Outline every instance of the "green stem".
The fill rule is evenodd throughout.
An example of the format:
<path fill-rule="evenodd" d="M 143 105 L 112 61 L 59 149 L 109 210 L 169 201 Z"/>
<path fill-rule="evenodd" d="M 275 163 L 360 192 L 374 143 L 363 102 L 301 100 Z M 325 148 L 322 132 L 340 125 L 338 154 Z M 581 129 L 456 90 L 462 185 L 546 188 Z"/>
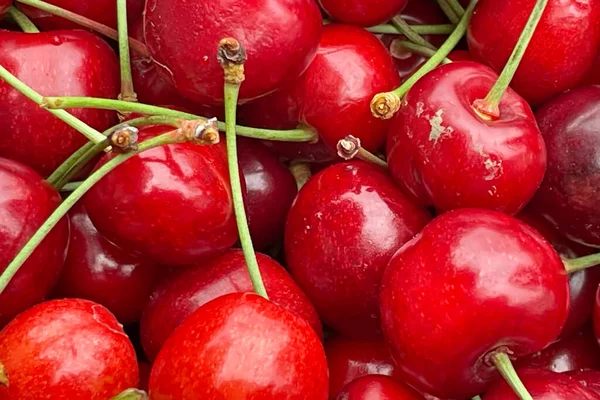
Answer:
<path fill-rule="evenodd" d="M 600 253 L 593 254 L 573 259 L 563 260 L 564 265 L 566 270 L 569 274 L 599 265 L 600 265 Z"/>
<path fill-rule="evenodd" d="M 65 192 L 72 192 L 78 188 L 84 182 L 82 181 L 75 181 L 77 182 L 72 182 L 66 183 L 61 189 L 60 187 L 60 191 Z"/>
<path fill-rule="evenodd" d="M 444 24 L 440 25 L 409 25 L 410 29 L 414 32 L 420 35 L 447 35 L 451 34 L 454 30 L 456 26 L 453 24 Z M 382 24 L 366 28 L 365 29 L 370 32 L 381 34 L 403 34 L 396 26 L 389 24 Z"/>
<path fill-rule="evenodd" d="M 470 400 L 482 400 L 480 396 L 478 395 L 471 398 L 473 399 Z"/>
<path fill-rule="evenodd" d="M 148 400 L 149 397 L 148 397 L 147 393 L 141 390 L 137 389 L 128 389 L 111 399 L 112 400 Z"/>
<path fill-rule="evenodd" d="M 289 167 L 289 169 L 295 180 L 297 185 L 298 191 L 308 182 L 312 175 L 312 172 L 309 164 L 305 162 L 291 161 Z"/>
<path fill-rule="evenodd" d="M 39 33 L 40 31 L 28 17 L 19 10 L 13 6 L 11 6 L 8 11 L 8 15 L 16 22 L 23 32 L 28 33 Z"/>
<path fill-rule="evenodd" d="M 436 53 L 436 51 L 419 45 L 408 41 L 399 40 L 392 41 L 391 52 L 393 56 L 398 51 L 398 47 L 402 51 L 408 51 L 411 53 L 418 54 L 428 58 L 433 57 Z M 440 64 L 447 64 L 452 62 L 449 58 L 444 58 Z"/>
<path fill-rule="evenodd" d="M 51 109 L 76 108 L 93 108 L 120 111 L 136 112 L 146 114 L 177 117 L 178 118 L 192 120 L 206 118 L 196 115 L 166 108 L 139 103 L 128 102 L 117 100 L 86 97 L 45 97 L 42 106 Z M 275 130 L 236 126 L 237 134 L 243 136 L 255 139 L 294 142 L 312 142 L 317 141 L 318 137 L 315 131 L 308 127 L 302 127 L 292 130 Z M 225 122 L 218 122 L 219 130 L 225 130 Z"/>
<path fill-rule="evenodd" d="M 444 0 L 437 0 L 437 2 L 440 7 L 449 20 L 454 24 L 458 23 L 460 19 L 460 17 L 456 14 L 451 6 Z"/>
<path fill-rule="evenodd" d="M 130 53 L 128 37 L 127 14 L 127 0 L 117 0 L 118 32 L 119 55 L 120 59 L 120 66 L 121 88 L 120 98 L 126 101 L 136 101 L 137 99 L 133 84 L 130 60 Z"/>
<path fill-rule="evenodd" d="M 92 144 L 92 146 L 87 148 L 85 152 L 77 159 L 75 161 L 68 170 L 55 181 L 51 181 L 49 177 L 48 181 L 56 190 L 60 191 L 63 187 L 66 184 L 75 176 L 89 163 L 99 154 L 108 147 L 108 142 L 104 142 L 97 144 Z M 79 153 L 79 150 L 75 153 L 75 154 Z"/>
<path fill-rule="evenodd" d="M 457 15 L 460 19 L 464 14 L 465 10 L 459 2 L 458 0 L 442 0 L 445 1 L 452 10 L 456 16 Z"/>
<path fill-rule="evenodd" d="M 436 49 L 434 46 L 417 33 L 401 18 L 401 17 L 397 16 L 392 19 L 392 24 L 411 42 L 425 48 L 435 51 Z"/>
<path fill-rule="evenodd" d="M 361 147 L 358 151 L 355 157 L 363 161 L 378 165 L 379 166 L 386 169 L 388 168 L 388 163 L 383 160 L 367 150 Z"/>
<path fill-rule="evenodd" d="M 519 398 L 521 400 L 534 400 L 525 387 L 514 368 L 510 359 L 506 353 L 502 352 L 497 352 L 492 355 L 492 360 L 496 368 L 500 373 L 508 384 Z"/>

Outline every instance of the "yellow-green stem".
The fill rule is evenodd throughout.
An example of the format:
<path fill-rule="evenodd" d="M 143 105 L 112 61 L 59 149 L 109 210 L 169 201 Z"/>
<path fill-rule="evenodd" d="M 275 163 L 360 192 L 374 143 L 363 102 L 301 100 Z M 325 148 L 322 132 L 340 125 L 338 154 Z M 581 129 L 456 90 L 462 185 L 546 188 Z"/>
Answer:
<path fill-rule="evenodd" d="M 409 25 L 410 29 L 414 32 L 420 35 L 447 35 L 451 34 L 454 30 L 456 26 L 453 24 L 443 24 L 439 25 Z M 371 26 L 373 27 L 364 28 L 369 32 L 381 34 L 403 34 L 397 27 L 391 24 L 380 24 L 382 25 Z"/>
<path fill-rule="evenodd" d="M 422 47 L 424 47 L 434 51 L 437 49 L 430 43 L 420 35 L 413 30 L 400 16 L 397 16 L 392 19 L 392 24 L 411 42 Z"/>
<path fill-rule="evenodd" d="M 497 352 L 492 355 L 492 360 L 496 368 L 520 400 L 533 400 L 533 399 L 520 379 L 510 359 L 506 353 L 502 352 Z"/>
<path fill-rule="evenodd" d="M 10 17 L 16 22 L 23 32 L 28 33 L 39 33 L 40 31 L 28 17 L 15 7 L 11 6 L 7 12 Z"/>
<path fill-rule="evenodd" d="M 130 60 L 130 55 L 127 19 L 127 0 L 117 0 L 118 33 L 119 54 L 120 60 L 120 70 L 121 86 L 120 99 L 127 101 L 136 101 L 137 99 L 133 84 Z"/>

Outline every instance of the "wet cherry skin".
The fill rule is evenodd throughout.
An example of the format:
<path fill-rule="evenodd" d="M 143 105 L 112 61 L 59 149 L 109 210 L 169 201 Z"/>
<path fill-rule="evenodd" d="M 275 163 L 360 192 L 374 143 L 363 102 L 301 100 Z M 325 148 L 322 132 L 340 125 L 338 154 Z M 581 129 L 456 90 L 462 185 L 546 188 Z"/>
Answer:
<path fill-rule="evenodd" d="M 20 314 L 0 332 L 0 363 L 4 368 L 8 381 L 8 385 L 0 385 L 0 398 L 26 400 L 49 399 L 63 400 L 78 399 L 105 400 L 117 395 L 126 389 L 137 386 L 139 375 L 134 348 L 115 317 L 104 307 L 94 302 L 78 299 L 54 300 L 39 304 Z"/>
<path fill-rule="evenodd" d="M 596 370 L 577 370 L 565 373 L 569 376 L 573 378 L 589 390 L 594 392 L 600 396 L 600 371 Z"/>
<path fill-rule="evenodd" d="M 536 231 L 517 219 L 495 211 L 476 209 L 462 209 L 446 212 L 429 223 L 417 236 L 402 247 L 391 260 L 382 279 L 381 300 L 382 327 L 394 359 L 407 382 L 419 390 L 443 398 L 469 398 L 485 391 L 499 374 L 488 360 L 493 351 L 508 351 L 516 358 L 542 350 L 554 341 L 559 334 L 568 316 L 568 278 L 560 257 L 548 242 Z"/>
<path fill-rule="evenodd" d="M 417 82 L 403 99 L 402 106 L 392 123 L 387 144 L 388 161 L 391 173 L 403 189 L 421 204 L 443 211 L 459 208 L 473 207 L 491 209 L 514 215 L 531 199 L 542 180 L 546 166 L 546 152 L 543 140 L 530 107 L 521 97 L 509 88 L 499 105 L 501 116 L 499 120 L 485 120 L 478 115 L 472 106 L 475 100 L 484 98 L 498 77 L 490 68 L 473 62 L 459 61 L 436 68 Z"/>
<path fill-rule="evenodd" d="M 21 249 L 61 202 L 60 195 L 32 169 L 15 161 L 0 158 L 0 271 L 4 271 L 9 264 Z M 66 257 L 69 240 L 69 224 L 68 217 L 64 217 L 50 232 L 23 265 L 0 295 L 0 328 L 10 321 L 15 315 L 40 302 L 49 294 L 58 280 Z"/>
<path fill-rule="evenodd" d="M 115 54 L 106 42 L 92 34 L 84 31 L 59 31 L 44 33 L 28 33 L 0 31 L 0 64 L 21 80 L 39 93 L 46 96 L 85 96 L 109 98 L 117 98 L 119 87 L 119 65 Z M 88 141 L 85 137 L 21 94 L 5 82 L 0 82 L 0 96 L 3 100 L 0 106 L 0 156 L 17 160 L 30 166 L 46 178 L 66 159 Z M 88 109 L 68 110 L 75 116 L 96 129 L 102 131 L 117 123 L 116 112 Z"/>
<path fill-rule="evenodd" d="M 374 165 L 356 161 L 337 164 L 327 168 L 316 175 L 303 186 L 289 212 L 284 236 L 287 265 L 292 275 L 313 302 L 324 322 L 346 336 L 358 338 L 375 337 L 380 331 L 378 304 L 379 288 L 383 272 L 392 255 L 426 225 L 430 218 L 428 213 L 414 204 L 400 192 L 383 169 Z"/>
<path fill-rule="evenodd" d="M 253 288 L 250 280 L 242 251 L 237 249 L 232 249 L 224 254 L 214 259 L 186 269 L 168 278 L 157 287 L 144 310 L 140 331 L 144 352 L 150 360 L 155 359 L 159 351 L 172 332 L 192 313 L 206 303 L 222 295 L 239 292 L 252 292 Z M 265 286 L 271 300 L 276 304 L 307 321 L 319 336 L 323 336 L 322 327 L 317 313 L 307 297 L 295 283 L 285 269 L 274 260 L 263 254 L 257 252 L 257 258 Z"/>
<path fill-rule="evenodd" d="M 166 342 L 153 365 L 149 387 L 151 398 L 168 400 L 217 399 L 253 399 L 326 400 L 328 393 L 328 375 L 325 354 L 319 338 L 307 322 L 269 301 L 253 293 L 235 293 L 219 297 L 201 307 L 185 320 L 173 333 Z"/>
<path fill-rule="evenodd" d="M 553 96 L 575 86 L 584 76 L 592 64 L 597 50 L 600 46 L 600 0 L 550 0 L 513 78 L 511 82 L 511 87 L 533 105 L 538 105 Z M 469 48 L 475 58 L 484 62 L 500 73 L 508 59 L 535 4 L 535 0 L 517 0 L 506 3 L 493 0 L 482 0 L 476 6 L 468 31 Z M 577 57 L 565 57 L 565 54 L 577 54 Z"/>
<path fill-rule="evenodd" d="M 344 387 L 344 388 L 336 398 L 336 400 L 425 400 L 422 396 L 412 388 L 393 379 L 387 376 L 381 375 L 367 375 L 356 379 Z"/>
<path fill-rule="evenodd" d="M 144 307 L 148 301 L 152 292 L 164 273 L 164 267 L 145 259 L 129 254 L 116 246 L 99 234 L 89 218 L 82 203 L 77 203 L 71 210 L 69 214 L 71 225 L 70 244 L 63 270 L 54 294 L 55 297 L 66 297 L 87 299 L 98 303 L 108 308 L 122 324 L 130 324 L 139 321 Z"/>
<path fill-rule="evenodd" d="M 322 7 L 332 19 L 339 22 L 357 26 L 367 27 L 387 22 L 389 20 L 405 8 L 409 0 L 318 0 Z"/>

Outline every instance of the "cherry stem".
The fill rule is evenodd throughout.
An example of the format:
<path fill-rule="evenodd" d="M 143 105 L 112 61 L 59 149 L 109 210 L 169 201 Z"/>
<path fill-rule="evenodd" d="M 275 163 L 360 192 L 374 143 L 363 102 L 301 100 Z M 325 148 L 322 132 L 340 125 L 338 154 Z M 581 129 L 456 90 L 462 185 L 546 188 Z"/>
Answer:
<path fill-rule="evenodd" d="M 289 169 L 295 180 L 297 185 L 298 190 L 300 190 L 312 176 L 312 172 L 308 163 L 296 161 L 292 161 L 289 166 Z"/>
<path fill-rule="evenodd" d="M 440 7 L 449 20 L 454 24 L 458 23 L 460 19 L 460 17 L 454 10 L 446 0 L 437 0 L 437 2 Z"/>
<path fill-rule="evenodd" d="M 67 183 L 62 187 L 59 190 L 63 192 L 72 192 L 78 188 L 82 183 L 84 181 L 79 181 L 75 182 L 71 182 Z"/>
<path fill-rule="evenodd" d="M 8 11 L 8 15 L 16 22 L 23 32 L 28 33 L 39 33 L 40 31 L 30 19 L 23 13 L 15 7 L 11 6 Z"/>
<path fill-rule="evenodd" d="M 145 391 L 137 389 L 127 389 L 118 395 L 112 398 L 111 400 L 148 400 L 149 397 Z"/>
<path fill-rule="evenodd" d="M 487 95 L 484 100 L 475 100 L 473 107 L 481 113 L 491 118 L 496 119 L 500 118 L 499 104 L 503 96 L 515 74 L 539 23 L 549 0 L 537 0 L 526 24 L 514 48 L 512 53 L 499 77 Z"/>
<path fill-rule="evenodd" d="M 127 14 L 127 0 L 117 0 L 118 33 L 119 54 L 120 60 L 120 67 L 121 89 L 119 98 L 125 101 L 137 101 L 137 96 L 134 90 L 130 60 L 130 53 L 128 37 Z"/>
<path fill-rule="evenodd" d="M 411 42 L 415 44 L 426 48 L 435 51 L 436 49 L 435 47 L 420 35 L 413 30 L 400 16 L 396 16 L 392 18 L 392 24 Z"/>
<path fill-rule="evenodd" d="M 563 261 L 566 270 L 569 274 L 599 265 L 600 265 L 600 253 L 593 254 L 577 258 L 564 260 Z"/>
<path fill-rule="evenodd" d="M 420 35 L 446 35 L 451 34 L 454 30 L 456 26 L 453 24 L 443 24 L 439 25 L 409 25 L 410 29 L 414 32 Z M 385 34 L 403 34 L 397 27 L 391 24 L 382 24 L 366 28 L 366 30 L 372 33 Z"/>
<path fill-rule="evenodd" d="M 459 2 L 458 0 L 443 0 L 452 10 L 455 15 L 459 18 L 461 18 L 464 14 L 465 10 Z"/>
<path fill-rule="evenodd" d="M 261 274 L 250 234 L 244 203 L 238 160 L 236 133 L 236 112 L 240 87 L 245 78 L 244 73 L 244 65 L 246 58 L 246 51 L 235 38 L 225 38 L 220 41 L 218 51 L 218 59 L 224 71 L 224 100 L 226 127 L 226 143 L 230 182 L 232 191 L 233 204 L 240 241 L 247 267 L 254 290 L 257 294 L 267 299 L 268 297 Z"/>
<path fill-rule="evenodd" d="M 193 120 L 206 118 L 201 116 L 166 108 L 139 103 L 127 102 L 118 100 L 87 97 L 44 97 L 42 106 L 51 109 L 76 108 L 93 108 L 120 111 L 126 111 L 161 116 L 168 116 L 177 117 L 182 119 Z M 292 130 L 276 130 L 264 129 L 241 126 L 236 126 L 237 134 L 243 136 L 256 139 L 277 141 L 296 142 L 317 142 L 318 136 L 315 130 L 309 127 L 302 127 Z M 225 122 L 218 122 L 219 130 L 225 130 Z"/>
<path fill-rule="evenodd" d="M 9 385 L 9 380 L 4 366 L 0 361 L 0 386 L 8 387 Z"/>
<path fill-rule="evenodd" d="M 478 395 L 471 398 L 473 399 L 470 400 L 481 400 L 481 397 Z"/>
<path fill-rule="evenodd" d="M 496 368 L 520 400 L 533 400 L 532 396 L 529 393 L 520 379 L 508 355 L 503 352 L 495 352 L 491 358 Z"/>
<path fill-rule="evenodd" d="M 46 2 L 39 0 L 14 0 L 17 2 L 25 4 L 41 10 L 53 15 L 57 16 L 101 34 L 114 40 L 118 40 L 119 36 L 117 31 L 107 26 L 75 13 L 60 7 L 55 6 Z M 134 51 L 145 57 L 150 57 L 147 48 L 144 43 L 133 38 L 129 38 L 129 44 Z"/>
<path fill-rule="evenodd" d="M 435 55 L 436 51 L 426 47 L 407 41 L 395 39 L 392 43 L 391 47 L 391 51 L 392 55 L 403 51 L 401 50 L 408 51 L 414 54 L 418 54 L 423 56 L 429 58 Z M 452 62 L 449 58 L 444 58 L 440 64 L 447 64 Z"/>

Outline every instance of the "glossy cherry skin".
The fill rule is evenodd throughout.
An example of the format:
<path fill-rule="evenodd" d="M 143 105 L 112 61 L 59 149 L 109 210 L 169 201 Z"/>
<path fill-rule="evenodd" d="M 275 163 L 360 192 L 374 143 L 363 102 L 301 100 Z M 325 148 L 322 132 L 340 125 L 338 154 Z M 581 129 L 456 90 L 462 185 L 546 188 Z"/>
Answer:
<path fill-rule="evenodd" d="M 565 374 L 573 378 L 577 381 L 583 386 L 589 390 L 594 392 L 600 396 L 600 371 L 596 370 L 577 370 L 575 371 L 571 371 Z"/>
<path fill-rule="evenodd" d="M 320 4 L 330 17 L 339 22 L 357 26 L 367 27 L 387 22 L 406 7 L 408 0 L 318 0 Z"/>
<path fill-rule="evenodd" d="M 485 97 L 497 78 L 495 72 L 480 64 L 464 61 L 444 65 L 432 71 L 417 82 L 403 99 L 402 106 L 393 121 L 387 143 L 387 152 L 390 171 L 405 192 L 422 204 L 443 211 L 459 208 L 477 207 L 501 211 L 508 214 L 515 214 L 532 198 L 543 177 L 546 165 L 546 152 L 543 140 L 530 107 L 520 96 L 508 88 L 500 104 L 501 119 L 487 121 L 481 118 L 472 107 L 474 101 Z"/>
<path fill-rule="evenodd" d="M 596 299 L 595 299 L 593 315 L 593 325 L 594 333 L 598 342 L 599 346 L 600 344 L 600 285 L 597 290 Z"/>
<path fill-rule="evenodd" d="M 8 385 L 0 385 L 0 398 L 25 400 L 50 399 L 62 400 L 79 399 L 102 400 L 109 399 L 129 388 L 136 387 L 139 379 L 138 368 L 134 349 L 119 323 L 107 309 L 96 303 L 79 299 L 54 300 L 39 304 L 20 314 L 0 332 L 0 363 L 4 368 L 8 381 Z"/>
<path fill-rule="evenodd" d="M 188 143 L 174 144 L 155 148 L 134 156 L 116 168 L 91 188 L 84 198 L 84 205 L 92 221 L 100 233 L 126 251 L 139 254 L 161 264 L 174 266 L 194 264 L 231 247 L 238 238 L 229 183 L 225 146 L 222 142 L 216 145 L 201 146 Z M 172 127 L 152 126 L 141 130 L 140 140 L 170 131 Z M 97 167 L 114 157 L 114 153 L 109 153 L 102 158 Z"/>
<path fill-rule="evenodd" d="M 30 168 L 14 161 L 0 158 L 0 272 L 3 272 L 20 250 L 60 203 L 61 199 L 57 191 Z M 68 217 L 64 217 L 50 232 L 18 271 L 0 296 L 0 328 L 17 314 L 42 301 L 50 292 L 58 281 L 66 256 L 69 239 L 69 226 Z"/>
<path fill-rule="evenodd" d="M 185 0 L 149 0 L 146 4 L 144 23 L 146 42 L 150 53 L 163 75 L 170 78 L 179 92 L 186 97 L 202 104 L 221 104 L 223 100 L 223 71 L 217 59 L 218 44 L 221 39 L 229 37 L 236 38 L 246 50 L 245 79 L 240 92 L 240 102 L 256 98 L 273 91 L 298 77 L 308 66 L 314 57 L 318 44 L 322 26 L 322 18 L 315 0 L 291 0 L 287 1 L 249 0 L 236 1 L 234 8 L 230 3 L 214 0 L 205 0 L 192 4 Z"/>
<path fill-rule="evenodd" d="M 155 359 L 159 351 L 172 332 L 192 313 L 206 303 L 222 295 L 239 292 L 252 292 L 253 290 L 242 251 L 237 249 L 232 249 L 213 260 L 188 268 L 168 278 L 157 287 L 144 311 L 141 323 L 141 336 L 144 352 L 150 360 Z M 283 308 L 306 320 L 321 338 L 323 335 L 322 327 L 316 311 L 306 296 L 295 283 L 284 268 L 274 260 L 263 254 L 257 252 L 257 258 L 265 286 L 271 300 Z"/>
<path fill-rule="evenodd" d="M 0 0 L 0 16 L 4 14 L 12 4 L 12 0 Z"/>
<path fill-rule="evenodd" d="M 325 354 L 320 340 L 308 323 L 273 303 L 253 293 L 236 293 L 219 297 L 201 307 L 185 320 L 168 339 L 153 365 L 150 381 L 150 397 L 154 399 L 174 400 L 211 399 L 253 399 L 326 400 L 328 392 L 327 382 L 328 376 Z"/>
<path fill-rule="evenodd" d="M 412 388 L 404 384 L 398 382 L 388 376 L 380 375 L 367 375 L 357 379 L 346 385 L 335 400 L 425 400 L 422 396 Z"/>
<path fill-rule="evenodd" d="M 475 209 L 463 209 L 447 212 L 436 218 L 413 239 L 402 247 L 391 260 L 382 279 L 381 300 L 382 327 L 395 361 L 408 383 L 421 391 L 443 398 L 469 398 L 486 390 L 499 375 L 492 364 L 485 360 L 495 351 L 510 351 L 514 357 L 520 357 L 542 350 L 554 341 L 559 334 L 568 316 L 568 278 L 560 257 L 548 242 L 536 231 L 517 219 L 495 211 Z"/>
<path fill-rule="evenodd" d="M 581 84 L 584 86 L 587 85 L 600 85 L 600 51 L 599 51 L 592 66 L 588 71 L 586 75 Z"/>
<path fill-rule="evenodd" d="M 28 33 L 0 31 L 0 64 L 21 80 L 39 93 L 46 96 L 85 96 L 109 98 L 117 98 L 119 87 L 119 70 L 118 61 L 113 51 L 106 42 L 90 33 L 82 31 L 60 31 L 44 33 Z M 4 99 L 0 107 L 0 156 L 17 160 L 30 166 L 43 176 L 46 177 L 74 152 L 88 141 L 85 137 L 28 99 L 2 80 L 0 84 L 0 97 Z M 94 128 L 102 131 L 117 123 L 116 113 L 111 111 L 88 109 L 77 109 L 70 112 Z"/>
<path fill-rule="evenodd" d="M 550 0 L 522 59 L 510 86 L 533 105 L 537 105 L 557 94 L 576 85 L 584 76 L 592 64 L 600 43 L 600 0 Z M 467 34 L 469 47 L 475 58 L 484 62 L 500 74 L 508 59 L 535 4 L 535 0 L 518 0 L 507 3 L 490 0 L 482 0 L 477 4 Z M 565 57 L 566 54 L 577 54 L 577 57 Z"/>
<path fill-rule="evenodd" d="M 164 268 L 148 260 L 130 254 L 117 247 L 98 233 L 82 204 L 78 203 L 70 210 L 71 231 L 69 248 L 64 266 L 57 288 L 54 292 L 54 297 L 67 297 L 87 299 L 98 303 L 108 308 L 122 324 L 130 324 L 139 321 L 144 307 L 148 301 L 152 292 L 162 276 Z"/>
<path fill-rule="evenodd" d="M 287 265 L 292 275 L 313 302 L 324 322 L 347 337 L 364 338 L 377 336 L 380 332 L 378 305 L 379 288 L 383 272 L 392 255 L 426 225 L 430 218 L 428 213 L 414 204 L 396 188 L 391 178 L 379 167 L 362 162 L 348 162 L 334 165 L 325 169 L 308 181 L 300 191 L 289 213 L 284 237 Z"/>

